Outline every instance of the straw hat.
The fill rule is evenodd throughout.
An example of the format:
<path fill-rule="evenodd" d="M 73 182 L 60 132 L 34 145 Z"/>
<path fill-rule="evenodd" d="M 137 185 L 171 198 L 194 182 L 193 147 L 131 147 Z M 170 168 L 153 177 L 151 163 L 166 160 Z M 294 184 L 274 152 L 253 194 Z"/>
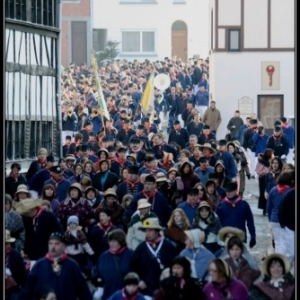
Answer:
<path fill-rule="evenodd" d="M 237 228 L 228 226 L 221 228 L 218 233 L 219 237 L 220 240 L 224 242 L 225 242 L 226 235 L 230 233 L 236 236 L 242 241 L 244 241 L 245 237 L 245 233 L 241 230 Z"/>
<path fill-rule="evenodd" d="M 200 147 L 199 147 L 202 152 L 203 150 L 203 148 L 207 148 L 210 149 L 211 152 L 214 153 L 217 151 L 213 148 L 212 147 L 210 143 L 205 143 L 204 145 L 200 145 Z"/>
<path fill-rule="evenodd" d="M 139 200 L 138 199 L 138 204 L 137 209 L 139 209 L 151 207 L 151 205 L 148 201 L 148 200 L 143 198 Z"/>
<path fill-rule="evenodd" d="M 196 145 L 192 147 L 192 151 L 194 151 L 194 149 L 199 148 L 200 150 L 201 151 L 202 151 L 201 148 L 203 149 L 204 146 L 200 145 L 201 144 L 196 144 Z"/>
<path fill-rule="evenodd" d="M 160 226 L 159 221 L 159 219 L 157 218 L 149 218 L 143 221 L 143 225 L 137 229 L 144 231 L 142 230 L 149 229 L 153 229 L 164 230 L 165 228 Z"/>
<path fill-rule="evenodd" d="M 111 196 L 117 197 L 115 190 L 112 188 L 110 188 L 106 190 L 104 194 L 104 197 Z"/>
<path fill-rule="evenodd" d="M 290 264 L 288 260 L 284 255 L 277 253 L 273 253 L 265 258 L 263 262 L 262 270 L 265 275 L 270 276 L 269 270 L 267 270 L 267 267 L 270 260 L 274 259 L 278 259 L 282 260 L 282 261 L 284 265 L 285 272 L 284 274 L 288 273 L 290 270 Z"/>
<path fill-rule="evenodd" d="M 31 195 L 27 188 L 28 187 L 24 184 L 20 184 L 17 188 L 17 190 L 14 195 L 14 198 L 17 198 L 17 194 L 21 192 L 22 192 L 26 193 L 27 197 L 27 198 L 31 198 Z"/>
<path fill-rule="evenodd" d="M 167 180 L 165 174 L 162 172 L 158 172 L 156 175 L 156 182 L 162 182 Z"/>
<path fill-rule="evenodd" d="M 18 204 L 17 202 L 16 207 L 15 209 L 17 213 L 22 214 L 26 214 L 34 209 L 43 205 L 43 204 L 42 200 L 38 200 L 30 198 L 26 198 L 28 199 L 21 200 Z"/>
<path fill-rule="evenodd" d="M 5 230 L 5 243 L 11 243 L 15 242 L 16 239 L 12 237 L 11 238 L 11 234 L 9 230 Z"/>
<path fill-rule="evenodd" d="M 208 208 L 212 213 L 212 208 L 207 201 L 201 201 L 199 205 L 197 210 L 199 211 L 202 210 L 200 209 L 204 207 Z"/>

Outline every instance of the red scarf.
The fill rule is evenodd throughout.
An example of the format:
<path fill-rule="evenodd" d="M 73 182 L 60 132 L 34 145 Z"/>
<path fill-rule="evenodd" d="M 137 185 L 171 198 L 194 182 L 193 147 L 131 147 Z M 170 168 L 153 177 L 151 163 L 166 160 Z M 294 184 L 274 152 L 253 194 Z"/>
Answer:
<path fill-rule="evenodd" d="M 206 140 L 210 139 L 208 137 L 211 133 L 210 129 L 207 134 L 204 134 Z"/>
<path fill-rule="evenodd" d="M 186 203 L 187 203 L 194 208 L 195 207 L 199 205 L 200 201 L 200 199 L 198 199 L 196 203 L 191 203 L 190 200 L 187 200 Z"/>
<path fill-rule="evenodd" d="M 11 246 L 9 245 L 6 250 L 6 254 L 8 254 L 13 250 Z"/>
<path fill-rule="evenodd" d="M 68 257 L 66 253 L 64 253 L 61 258 L 60 258 L 55 262 L 59 263 L 67 259 L 67 257 Z M 54 262 L 54 260 L 52 256 L 48 253 L 47 253 L 45 257 L 47 257 L 45 258 L 51 262 Z"/>
<path fill-rule="evenodd" d="M 142 192 L 146 199 L 149 200 L 149 199 L 154 197 L 158 191 L 157 190 L 156 188 L 154 191 L 149 194 L 144 190 Z"/>
<path fill-rule="evenodd" d="M 45 166 L 47 163 L 47 159 L 43 160 L 40 158 L 38 158 L 37 162 L 38 160 L 38 162 L 41 166 Z"/>
<path fill-rule="evenodd" d="M 52 176 L 51 179 L 55 184 L 55 189 L 58 189 L 59 185 L 63 180 L 64 182 L 64 177 L 63 177 L 58 181 L 56 181 Z"/>
<path fill-rule="evenodd" d="M 209 159 L 215 155 L 212 153 L 211 153 L 205 157 L 209 158 L 207 159 Z"/>
<path fill-rule="evenodd" d="M 137 181 L 133 183 L 127 179 L 124 181 L 129 185 L 131 190 L 133 190 L 135 185 L 139 184 L 140 182 L 140 180 L 137 180 Z"/>
<path fill-rule="evenodd" d="M 45 207 L 38 207 L 37 209 L 37 213 L 35 215 L 32 219 L 33 223 L 34 226 L 35 222 L 35 221 L 45 209 Z"/>
<path fill-rule="evenodd" d="M 121 292 L 122 292 L 122 296 L 123 300 L 133 300 L 137 299 L 137 298 L 140 294 L 138 290 L 135 294 L 136 295 L 134 295 L 130 297 L 127 296 L 125 292 L 125 288 L 123 288 Z"/>
<path fill-rule="evenodd" d="M 113 225 L 110 221 L 109 224 L 106 226 L 105 226 L 99 222 L 98 224 L 97 224 L 104 233 L 104 237 L 105 236 L 107 235 L 109 230 L 113 227 Z"/>
<path fill-rule="evenodd" d="M 277 191 L 280 195 L 281 194 L 287 190 L 287 189 L 291 187 L 287 185 L 282 185 L 278 184 L 277 187 Z"/>
<path fill-rule="evenodd" d="M 112 252 L 109 248 L 108 252 L 109 250 L 109 254 L 110 253 L 113 255 L 117 255 L 122 253 L 123 252 L 127 249 L 129 248 L 126 246 L 125 246 L 121 248 L 115 252 Z"/>
<path fill-rule="evenodd" d="M 241 197 L 237 197 L 237 198 L 234 202 L 230 201 L 226 196 L 223 201 L 227 204 L 233 206 L 231 207 L 235 207 L 237 203 L 241 201 L 243 199 Z"/>
<path fill-rule="evenodd" d="M 12 172 L 12 170 L 9 175 L 10 176 L 17 182 L 18 180 L 19 175 L 14 175 Z"/>
<path fill-rule="evenodd" d="M 170 165 L 170 158 L 169 160 L 170 155 L 168 152 L 165 160 L 163 163 L 163 168 L 165 169 L 169 167 Z"/>
<path fill-rule="evenodd" d="M 159 234 L 158 238 L 154 241 L 149 241 L 146 237 L 145 242 L 147 243 L 155 249 L 160 242 L 161 242 L 162 238 L 163 237 Z"/>
<path fill-rule="evenodd" d="M 286 128 L 290 128 L 289 127 L 288 123 L 286 123 L 282 122 L 281 125 L 282 127 L 288 129 Z"/>
<path fill-rule="evenodd" d="M 126 159 L 120 159 L 120 158 L 116 156 L 114 160 L 122 167 L 123 167 L 125 162 L 126 162 Z"/>

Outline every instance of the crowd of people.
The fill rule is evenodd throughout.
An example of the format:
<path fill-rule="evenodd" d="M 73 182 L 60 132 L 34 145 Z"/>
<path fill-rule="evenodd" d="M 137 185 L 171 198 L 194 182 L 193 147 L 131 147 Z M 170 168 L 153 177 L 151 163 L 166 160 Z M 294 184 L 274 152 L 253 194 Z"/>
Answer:
<path fill-rule="evenodd" d="M 236 109 L 227 125 L 228 133 L 225 138 L 215 139 L 219 126 L 225 126 L 215 102 L 209 99 L 209 60 L 196 59 L 193 65 L 166 58 L 160 62 L 119 60 L 101 65 L 97 71 L 110 117 L 106 117 L 99 108 L 99 95 L 92 68 L 83 63 L 79 67 L 72 63 L 62 73 L 62 124 L 63 156 L 56 162 L 49 149 L 39 148 L 37 159 L 32 162 L 26 174 L 20 174 L 21 164 L 15 161 L 5 179 L 5 287 L 7 300 L 75 299 L 130 300 L 179 300 L 226 299 L 255 300 L 259 299 L 286 300 L 295 299 L 295 284 L 291 269 L 294 265 L 295 203 L 294 131 L 283 117 L 275 122 L 273 135 L 267 137 L 263 125 L 254 113 L 243 120 Z M 274 252 L 264 258 L 262 271 L 248 249 L 256 246 L 256 228 L 250 204 L 243 198 L 247 180 L 257 180 L 259 189 L 258 207 L 268 219 L 272 230 Z M 141 112 L 141 101 L 149 76 L 154 73 L 170 75 L 170 87 L 164 92 L 154 89 L 154 111 L 148 114 Z M 165 121 L 167 132 L 163 131 Z"/>

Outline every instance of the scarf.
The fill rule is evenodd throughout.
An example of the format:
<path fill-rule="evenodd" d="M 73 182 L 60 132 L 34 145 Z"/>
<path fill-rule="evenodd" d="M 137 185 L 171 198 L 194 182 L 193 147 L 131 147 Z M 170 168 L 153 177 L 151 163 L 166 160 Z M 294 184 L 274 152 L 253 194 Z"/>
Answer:
<path fill-rule="evenodd" d="M 37 212 L 33 218 L 32 219 L 34 227 L 35 225 L 36 221 L 40 215 L 45 209 L 45 207 L 38 207 L 37 210 Z"/>
<path fill-rule="evenodd" d="M 120 291 L 122 292 L 122 296 L 123 300 L 133 300 L 137 299 L 140 294 L 138 290 L 132 295 L 129 295 L 127 292 L 125 288 L 124 288 Z"/>
<path fill-rule="evenodd" d="M 281 287 L 284 282 L 285 281 L 283 277 L 276 279 L 271 278 L 273 279 L 270 280 L 270 284 L 277 288 Z"/>
<path fill-rule="evenodd" d="M 61 263 L 66 260 L 68 256 L 67 255 L 65 252 L 58 260 L 54 260 L 52 256 L 48 253 L 47 253 L 45 257 L 47 257 L 45 258 L 51 262 L 53 262 L 52 265 L 53 271 L 58 275 L 60 274 L 61 268 Z"/>
<path fill-rule="evenodd" d="M 282 185 L 278 184 L 277 187 L 277 191 L 280 195 L 281 194 L 287 190 L 287 189 L 291 187 L 287 185 Z"/>
<path fill-rule="evenodd" d="M 126 162 L 126 159 L 120 159 L 120 158 L 116 156 L 114 160 L 122 167 L 123 167 L 125 162 Z"/>
<path fill-rule="evenodd" d="M 209 136 L 211 133 L 210 129 L 207 134 L 204 134 L 205 138 L 205 140 L 209 140 Z"/>
<path fill-rule="evenodd" d="M 284 122 L 286 123 L 282 122 L 281 125 L 283 128 L 288 129 L 289 127 L 288 123 Z"/>
<path fill-rule="evenodd" d="M 110 249 L 108 250 L 110 254 L 111 253 L 113 255 L 117 255 L 122 253 L 129 247 L 126 246 L 124 246 L 122 247 L 115 252 L 112 252 Z"/>
<path fill-rule="evenodd" d="M 227 204 L 232 206 L 234 208 L 238 202 L 239 202 L 243 199 L 242 198 L 237 196 L 233 198 L 229 198 L 225 197 L 223 201 Z M 237 200 L 233 201 L 232 200 L 236 199 Z"/>
<path fill-rule="evenodd" d="M 12 170 L 9 175 L 11 177 L 16 181 L 14 182 L 18 182 L 18 179 L 19 175 L 14 175 L 12 172 Z"/>
<path fill-rule="evenodd" d="M 37 160 L 39 164 L 43 167 L 45 167 L 47 163 L 47 159 L 43 160 L 41 158 L 37 158 L 39 159 Z"/>
<path fill-rule="evenodd" d="M 154 191 L 150 192 L 150 194 L 144 190 L 142 192 L 146 199 L 149 200 L 151 198 L 155 197 L 156 193 L 158 192 L 157 189 L 154 189 Z"/>
<path fill-rule="evenodd" d="M 64 181 L 64 177 L 63 177 L 58 181 L 55 180 L 54 177 L 49 178 L 51 179 L 51 182 L 52 180 L 55 184 L 55 189 L 57 190 L 59 186 L 60 183 Z"/>
<path fill-rule="evenodd" d="M 113 228 L 113 226 L 112 222 L 108 222 L 110 223 L 108 225 L 104 225 L 99 222 L 98 224 L 97 224 L 104 233 L 104 236 L 106 236 L 111 228 Z"/>
<path fill-rule="evenodd" d="M 148 243 L 151 247 L 152 245 L 152 248 L 156 249 L 157 245 L 161 242 L 162 238 L 163 237 L 159 234 L 158 238 L 154 241 L 149 241 L 146 237 L 145 242 Z"/>
<path fill-rule="evenodd" d="M 129 184 L 129 186 L 132 192 L 134 189 L 134 187 L 140 183 L 140 180 L 135 181 L 134 183 L 127 179 L 125 181 L 128 186 Z"/>

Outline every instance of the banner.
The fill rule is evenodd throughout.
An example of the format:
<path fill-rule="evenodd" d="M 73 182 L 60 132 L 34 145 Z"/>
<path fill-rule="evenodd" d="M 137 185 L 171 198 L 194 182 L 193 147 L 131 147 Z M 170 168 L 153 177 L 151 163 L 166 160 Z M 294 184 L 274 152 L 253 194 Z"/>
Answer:
<path fill-rule="evenodd" d="M 154 77 L 154 73 L 152 73 L 149 78 L 146 85 L 141 101 L 142 111 L 145 115 L 150 112 L 152 113 L 154 109 L 154 83 L 153 85 Z"/>

